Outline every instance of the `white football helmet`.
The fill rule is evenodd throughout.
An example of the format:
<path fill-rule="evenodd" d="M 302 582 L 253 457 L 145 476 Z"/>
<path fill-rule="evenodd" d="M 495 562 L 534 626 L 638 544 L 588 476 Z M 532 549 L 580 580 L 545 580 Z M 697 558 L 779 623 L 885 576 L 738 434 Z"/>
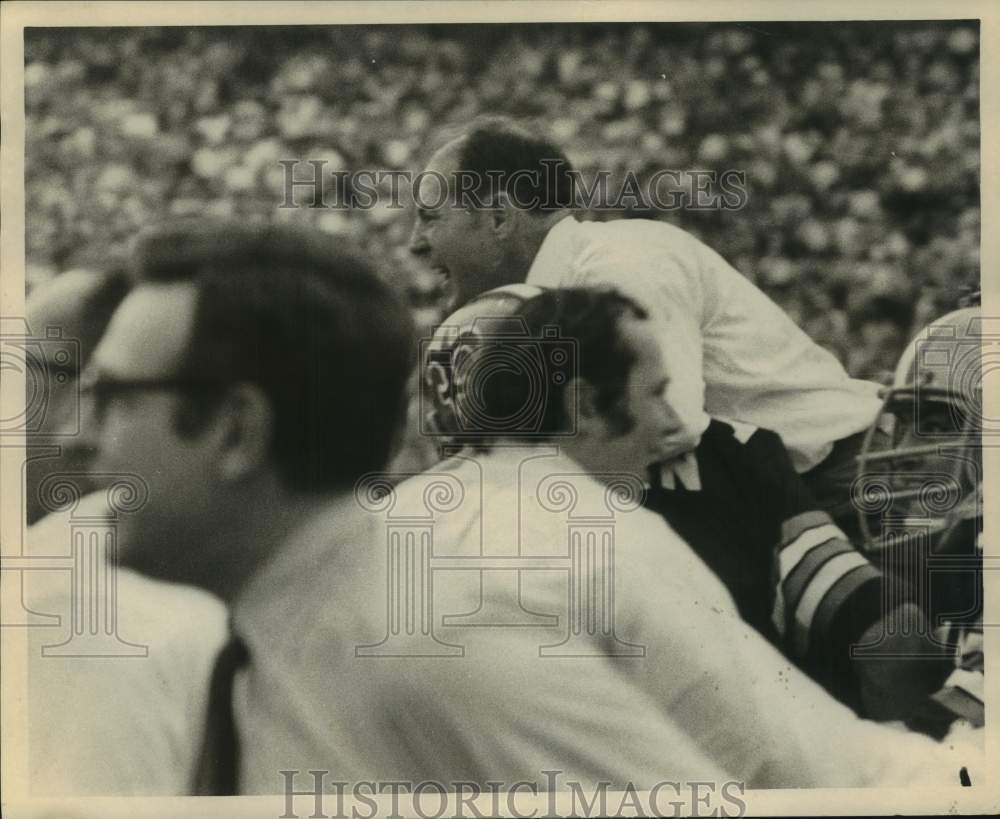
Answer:
<path fill-rule="evenodd" d="M 908 528 L 924 530 L 932 537 L 935 552 L 942 548 L 945 534 L 960 521 L 978 517 L 981 530 L 983 326 L 979 307 L 969 307 L 950 312 L 918 333 L 902 354 L 879 416 L 869 430 L 858 461 L 858 474 L 851 492 L 868 549 L 885 546 L 888 533 Z"/>

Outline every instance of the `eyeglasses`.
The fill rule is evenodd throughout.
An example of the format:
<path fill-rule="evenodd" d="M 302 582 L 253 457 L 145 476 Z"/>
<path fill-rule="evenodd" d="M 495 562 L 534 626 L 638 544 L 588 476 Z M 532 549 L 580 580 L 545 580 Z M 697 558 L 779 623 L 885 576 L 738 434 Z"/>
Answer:
<path fill-rule="evenodd" d="M 121 379 L 102 373 L 85 373 L 81 379 L 81 394 L 91 397 L 95 414 L 98 420 L 104 417 L 110 401 L 119 396 L 140 392 L 161 391 L 203 392 L 217 390 L 224 386 L 225 381 L 181 376 L 171 376 L 160 378 L 138 379 Z"/>

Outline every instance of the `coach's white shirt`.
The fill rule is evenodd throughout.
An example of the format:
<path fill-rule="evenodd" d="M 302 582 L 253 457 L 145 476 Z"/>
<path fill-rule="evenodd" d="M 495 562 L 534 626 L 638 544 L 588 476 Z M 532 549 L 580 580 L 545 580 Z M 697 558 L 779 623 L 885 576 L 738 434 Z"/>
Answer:
<path fill-rule="evenodd" d="M 528 448 L 448 461 L 402 484 L 381 515 L 363 514 L 349 497 L 303 526 L 236 602 L 234 624 L 250 645 L 251 663 L 236 681 L 236 711 L 243 752 L 243 792 L 281 792 L 281 770 L 299 771 L 297 790 L 311 785 L 310 770 L 330 771 L 327 782 L 435 780 L 447 788 L 457 782 L 547 782 L 542 771 L 562 771 L 558 782 L 633 784 L 641 790 L 662 781 L 742 779 L 751 787 L 854 786 L 912 782 L 956 784 L 961 760 L 933 741 L 861 721 L 791 665 L 740 620 L 724 587 L 658 516 L 641 509 L 612 517 L 615 545 L 613 583 L 618 645 L 644 647 L 644 656 L 542 656 L 541 648 L 565 642 L 573 594 L 607 594 L 596 566 L 585 561 L 571 588 L 567 515 L 584 538 L 602 528 L 615 507 L 606 505 L 606 490 L 567 458 Z M 387 574 L 387 535 L 392 529 L 415 537 L 411 560 L 401 559 L 402 577 L 423 578 L 435 587 L 429 621 L 438 642 L 462 647 L 463 656 L 406 656 L 406 650 L 390 649 L 395 656 L 359 657 L 356 648 L 378 644 L 387 638 L 390 588 L 405 601 L 406 580 Z M 475 571 L 456 568 L 463 559 L 545 557 L 563 558 L 545 569 Z M 599 627 L 589 637 L 584 623 L 581 654 L 603 652 L 614 641 Z M 493 626 L 442 625 L 442 616 L 477 612 Z M 527 612 L 558 616 L 555 626 L 512 625 Z M 425 566 L 418 555 L 426 547 L 434 560 Z M 420 532 L 432 532 L 433 543 L 421 542 Z M 420 632 L 420 613 L 408 625 Z"/>
<path fill-rule="evenodd" d="M 833 442 L 869 428 L 879 409 L 878 384 L 850 378 L 834 356 L 812 341 L 774 302 L 706 245 L 679 228 L 663 222 L 640 219 L 582 223 L 569 216 L 550 229 L 530 269 L 526 282 L 544 287 L 613 285 L 643 305 L 660 325 L 659 334 L 671 378 L 670 399 L 696 445 L 711 416 L 730 418 L 777 432 L 781 436 L 799 473 L 809 470 L 829 454 Z"/>
<path fill-rule="evenodd" d="M 189 792 L 204 729 L 209 679 L 214 661 L 226 637 L 226 608 L 215 598 L 194 588 L 155 581 L 127 569 L 118 569 L 115 583 L 117 632 L 122 641 L 147 647 L 147 656 L 42 656 L 42 648 L 70 639 L 72 604 L 90 605 L 91 595 L 83 579 L 84 596 L 78 596 L 68 569 L 24 572 L 25 603 L 34 611 L 60 617 L 60 625 L 29 629 L 28 690 L 30 787 L 35 796 L 82 795 L 183 795 Z M 70 514 L 56 512 L 42 519 L 25 533 L 29 551 L 35 555 L 71 555 Z M 78 518 L 106 515 L 103 492 L 84 497 L 73 514 Z M 105 630 L 109 623 L 102 617 L 95 627 Z"/>

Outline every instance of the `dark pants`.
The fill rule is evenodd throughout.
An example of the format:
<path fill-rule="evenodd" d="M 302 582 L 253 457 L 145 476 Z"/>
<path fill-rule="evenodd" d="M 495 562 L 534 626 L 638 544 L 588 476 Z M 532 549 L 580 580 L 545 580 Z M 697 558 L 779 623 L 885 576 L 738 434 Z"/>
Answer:
<path fill-rule="evenodd" d="M 862 538 L 857 509 L 852 501 L 851 488 L 858 475 L 857 458 L 869 431 L 865 430 L 849 437 L 836 441 L 831 452 L 823 461 L 801 476 L 820 507 L 831 515 L 837 524 L 855 545 L 861 545 Z M 889 446 L 889 435 L 876 428 L 874 435 L 878 440 L 873 440 L 873 449 L 884 450 Z"/>

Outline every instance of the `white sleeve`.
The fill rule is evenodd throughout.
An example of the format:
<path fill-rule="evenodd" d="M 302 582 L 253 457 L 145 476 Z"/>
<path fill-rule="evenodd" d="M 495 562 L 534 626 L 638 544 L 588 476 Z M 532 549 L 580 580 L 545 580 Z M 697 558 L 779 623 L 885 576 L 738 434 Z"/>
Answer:
<path fill-rule="evenodd" d="M 671 379 L 667 399 L 685 426 L 699 435 L 709 423 L 704 411 L 705 395 L 702 322 L 705 306 L 705 298 L 698 258 L 684 247 L 670 251 L 662 247 L 632 248 L 617 253 L 604 245 L 592 245 L 575 261 L 573 283 L 582 286 L 607 286 L 616 288 L 647 310 Z"/>

